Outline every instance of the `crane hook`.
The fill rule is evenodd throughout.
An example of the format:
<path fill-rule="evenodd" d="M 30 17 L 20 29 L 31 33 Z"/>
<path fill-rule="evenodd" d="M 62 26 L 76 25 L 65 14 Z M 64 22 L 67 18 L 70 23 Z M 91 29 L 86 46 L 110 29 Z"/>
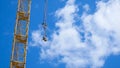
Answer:
<path fill-rule="evenodd" d="M 47 0 L 44 0 L 44 14 L 42 26 L 44 30 L 43 40 L 42 38 L 42 40 L 46 42 L 47 40 L 47 31 L 46 33 L 47 25 L 46 21 L 47 19 Z"/>

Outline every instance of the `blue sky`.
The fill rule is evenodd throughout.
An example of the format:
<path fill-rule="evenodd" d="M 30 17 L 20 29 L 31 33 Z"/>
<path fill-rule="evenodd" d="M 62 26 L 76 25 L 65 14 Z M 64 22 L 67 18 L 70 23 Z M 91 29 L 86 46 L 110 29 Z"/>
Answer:
<path fill-rule="evenodd" d="M 71 35 L 69 35 L 69 34 L 69 30 L 65 30 L 68 31 L 68 33 L 64 33 L 65 32 L 61 29 L 67 28 L 72 30 L 76 33 L 72 35 L 76 38 L 72 38 L 75 39 L 79 39 L 77 35 L 81 33 L 84 35 L 80 35 L 82 41 L 86 39 L 87 38 L 83 36 L 87 34 L 86 30 L 87 31 L 90 32 L 94 37 L 87 42 L 81 42 L 79 43 L 88 46 L 88 43 L 97 49 L 98 44 L 100 43 L 101 47 L 98 47 L 98 53 L 94 52 L 96 51 L 91 51 L 95 55 L 90 56 L 88 56 L 84 55 L 86 57 L 90 57 L 87 64 L 86 59 L 87 58 L 83 58 L 83 60 L 82 59 L 81 57 L 77 58 L 77 60 L 85 61 L 84 64 L 85 68 L 92 68 L 92 66 L 96 65 L 95 67 L 97 68 L 97 66 L 98 65 L 93 62 L 97 62 L 99 63 L 103 62 L 103 65 L 98 66 L 101 68 L 120 68 L 120 43 L 118 42 L 120 39 L 118 39 L 120 32 L 116 29 L 120 29 L 116 24 L 120 24 L 120 20 L 116 18 L 120 17 L 118 12 L 120 11 L 119 8 L 117 11 L 116 7 L 117 7 L 120 8 L 120 2 L 119 0 L 115 0 L 115 2 L 112 1 L 114 0 L 102 0 L 104 1 L 98 0 L 76 0 L 73 4 L 72 2 L 67 4 L 68 1 L 71 1 L 69 0 L 49 0 L 48 3 L 48 15 L 47 13 L 48 18 L 47 20 L 48 26 L 48 37 L 52 39 L 46 43 L 40 42 L 42 40 L 34 40 L 36 39 L 41 39 L 41 25 L 43 18 L 43 1 L 41 0 L 32 0 L 31 9 L 31 13 L 29 31 L 29 35 L 28 42 L 29 40 L 27 55 L 27 59 L 26 68 L 71 68 L 80 68 L 76 61 L 74 65 L 74 59 L 73 59 L 73 63 L 69 60 L 73 58 L 72 56 L 64 53 L 64 54 L 59 53 L 58 51 L 69 53 L 72 54 L 71 53 L 72 50 L 69 52 L 66 50 L 57 48 L 53 49 L 54 46 L 53 43 L 57 46 L 62 45 L 59 43 L 63 43 L 63 45 L 67 43 L 62 40 L 65 39 L 63 34 L 61 33 L 68 34 L 67 38 L 71 39 Z M 0 43 L 1 41 L 0 50 L 0 68 L 8 68 L 10 65 L 10 61 L 11 53 L 14 28 L 16 16 L 17 8 L 17 0 L 1 0 L 0 5 L 1 10 L 0 13 Z M 83 32 L 80 31 L 80 33 L 78 28 L 78 32 L 70 27 L 71 26 L 66 25 L 66 21 L 74 24 L 71 19 L 76 20 L 78 20 L 75 22 L 76 26 L 76 27 L 80 27 L 80 30 L 83 29 Z M 105 22 L 113 21 L 111 22 L 113 26 L 109 25 L 108 23 L 104 23 L 104 19 L 100 19 L 102 14 L 106 15 L 102 17 L 108 17 L 107 21 L 105 20 Z M 77 52 L 80 52 L 80 55 L 83 55 L 84 52 L 84 50 L 75 50 L 75 57 L 78 57 Z M 92 25 L 84 26 L 85 24 L 80 24 L 82 23 L 88 23 L 85 21 L 94 22 Z M 100 61 L 94 61 L 94 60 L 93 56 L 96 56 L 96 53 L 99 59 L 99 55 L 102 60 L 98 59 Z M 115 13 L 111 12 L 104 12 L 105 9 L 112 10 L 113 8 Z M 80 47 L 79 46 L 77 42 L 78 41 L 69 41 L 67 42 L 72 42 Z M 72 12 L 68 12 L 65 16 L 64 10 L 69 10 Z M 86 27 L 90 27 L 88 26 L 96 26 L 91 29 L 86 29 Z M 71 10 L 63 7 L 67 6 L 67 7 L 71 6 L 73 7 L 69 7 L 74 10 Z M 72 58 L 66 60 L 66 55 Z M 105 41 L 100 41 L 102 40 L 98 37 L 104 37 L 106 38 L 102 38 Z M 87 53 L 91 55 L 92 54 L 87 52 L 85 47 L 85 51 L 86 55 Z M 60 23 L 58 22 L 63 22 L 65 26 L 64 26 Z M 112 31 L 116 33 L 115 35 L 110 32 Z M 36 37 L 36 35 L 39 35 L 38 38 L 34 38 L 32 37 Z M 56 40 L 58 44 L 55 44 L 54 40 Z M 112 5 L 117 4 L 119 4 L 115 7 Z M 99 48 L 103 48 L 103 50 L 99 50 Z M 111 15 L 109 13 L 113 13 L 113 15 L 109 16 Z M 73 65 L 74 66 L 70 66 L 70 64 L 73 64 Z M 116 19 L 114 20 L 110 20 L 114 18 Z M 117 22 L 115 25 L 113 22 Z M 108 46 L 108 49 L 104 48 Z M 79 23 L 80 25 L 81 26 L 77 26 Z M 64 39 L 60 39 L 62 36 L 63 38 Z M 113 29 L 111 27 L 116 27 Z M 71 18 L 72 15 L 74 18 Z M 63 42 L 58 42 L 58 41 L 62 41 Z M 50 51 L 50 54 L 47 52 Z M 75 15 L 77 15 L 77 16 L 73 16 Z M 66 17 L 67 15 L 68 19 Z M 72 47 L 72 45 L 69 46 Z M 107 26 L 102 26 L 105 25 Z M 95 28 L 98 27 L 97 29 Z M 94 44 L 92 43 L 95 42 Z M 102 46 L 101 43 L 101 42 L 102 42 Z M 105 43 L 108 42 L 110 43 Z"/>

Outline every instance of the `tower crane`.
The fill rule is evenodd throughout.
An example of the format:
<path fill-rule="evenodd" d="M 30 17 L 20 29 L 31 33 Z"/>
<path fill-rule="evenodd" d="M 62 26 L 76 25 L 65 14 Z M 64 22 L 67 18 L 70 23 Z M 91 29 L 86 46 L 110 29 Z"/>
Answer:
<path fill-rule="evenodd" d="M 26 51 L 28 40 L 28 31 L 29 27 L 30 15 L 30 9 L 31 1 L 29 0 L 18 0 L 18 4 L 17 13 L 16 21 L 14 33 L 14 36 L 12 48 L 12 56 L 11 57 L 10 68 L 25 68 L 26 66 L 26 52 L 28 51 Z"/>
<path fill-rule="evenodd" d="M 12 51 L 10 64 L 10 68 L 26 68 L 26 55 L 27 51 L 28 39 L 28 33 L 30 18 L 30 12 L 31 4 L 31 0 L 18 0 L 18 5 L 16 18 L 16 22 L 14 32 L 14 37 L 12 47 Z M 47 41 L 46 34 L 46 29 L 47 25 L 46 20 L 47 3 L 47 0 L 45 0 L 44 11 L 44 16 L 42 25 L 44 30 L 43 40 L 46 41 Z"/>

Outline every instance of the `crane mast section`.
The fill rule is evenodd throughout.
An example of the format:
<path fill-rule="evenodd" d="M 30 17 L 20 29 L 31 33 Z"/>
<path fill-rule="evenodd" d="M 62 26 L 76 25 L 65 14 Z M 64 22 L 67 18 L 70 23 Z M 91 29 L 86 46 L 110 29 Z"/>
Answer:
<path fill-rule="evenodd" d="M 17 13 L 16 21 L 14 33 L 14 36 L 12 48 L 12 53 L 11 57 L 10 68 L 26 68 L 26 56 L 28 41 L 28 31 L 29 27 L 30 15 L 30 11 L 31 1 L 29 0 L 18 0 L 18 4 Z"/>

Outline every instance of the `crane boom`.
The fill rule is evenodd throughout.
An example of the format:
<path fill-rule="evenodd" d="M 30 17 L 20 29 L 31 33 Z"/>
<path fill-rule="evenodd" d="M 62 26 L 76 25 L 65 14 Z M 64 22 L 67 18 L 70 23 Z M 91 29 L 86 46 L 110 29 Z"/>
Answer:
<path fill-rule="evenodd" d="M 17 12 L 16 23 L 14 32 L 14 36 L 12 48 L 12 51 L 10 64 L 10 68 L 25 68 L 26 66 L 26 54 L 27 50 L 26 52 L 27 48 L 28 34 L 29 23 L 30 19 L 30 11 L 31 1 L 29 0 L 18 0 L 18 5 Z"/>

